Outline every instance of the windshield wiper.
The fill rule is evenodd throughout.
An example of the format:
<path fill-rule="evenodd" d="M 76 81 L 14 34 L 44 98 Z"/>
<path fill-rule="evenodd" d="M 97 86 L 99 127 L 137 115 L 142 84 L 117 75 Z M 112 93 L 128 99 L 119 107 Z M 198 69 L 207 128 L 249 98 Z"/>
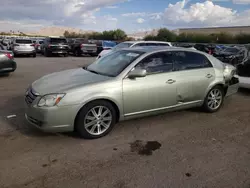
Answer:
<path fill-rule="evenodd" d="M 99 72 L 92 70 L 88 69 L 87 67 L 83 67 L 83 69 L 96 74 L 101 74 Z"/>

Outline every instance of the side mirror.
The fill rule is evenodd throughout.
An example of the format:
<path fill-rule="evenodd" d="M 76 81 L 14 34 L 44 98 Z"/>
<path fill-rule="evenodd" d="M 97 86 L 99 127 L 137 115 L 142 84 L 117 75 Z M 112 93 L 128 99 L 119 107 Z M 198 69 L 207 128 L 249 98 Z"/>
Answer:
<path fill-rule="evenodd" d="M 132 79 L 138 77 L 145 77 L 147 75 L 147 71 L 144 69 L 136 69 L 132 70 L 130 73 L 129 71 L 128 78 Z"/>

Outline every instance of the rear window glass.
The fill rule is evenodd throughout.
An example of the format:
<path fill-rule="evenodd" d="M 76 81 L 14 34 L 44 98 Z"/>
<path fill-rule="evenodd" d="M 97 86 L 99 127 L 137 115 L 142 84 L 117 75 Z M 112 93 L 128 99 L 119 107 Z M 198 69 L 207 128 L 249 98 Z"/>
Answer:
<path fill-rule="evenodd" d="M 30 40 L 22 39 L 18 39 L 17 38 L 16 43 L 23 44 L 31 44 L 33 42 Z"/>
<path fill-rule="evenodd" d="M 50 38 L 50 42 L 53 43 L 67 43 L 67 40 L 63 38 Z"/>
<path fill-rule="evenodd" d="M 45 42 L 43 41 L 39 41 L 39 44 L 43 44 Z"/>

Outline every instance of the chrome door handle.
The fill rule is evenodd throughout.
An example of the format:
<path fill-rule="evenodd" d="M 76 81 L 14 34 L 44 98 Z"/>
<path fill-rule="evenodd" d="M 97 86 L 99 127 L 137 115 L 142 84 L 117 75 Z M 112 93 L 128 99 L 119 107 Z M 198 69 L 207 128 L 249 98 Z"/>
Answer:
<path fill-rule="evenodd" d="M 206 77 L 209 78 L 213 77 L 213 75 L 209 74 L 207 74 Z"/>
<path fill-rule="evenodd" d="M 174 81 L 176 80 L 171 79 L 170 79 L 165 83 L 171 84 L 177 81 Z"/>

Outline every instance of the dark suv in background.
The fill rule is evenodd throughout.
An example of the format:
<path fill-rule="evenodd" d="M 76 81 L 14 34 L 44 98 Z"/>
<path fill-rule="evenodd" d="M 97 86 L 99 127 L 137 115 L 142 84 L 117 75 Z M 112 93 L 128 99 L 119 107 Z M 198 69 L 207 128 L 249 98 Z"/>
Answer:
<path fill-rule="evenodd" d="M 69 50 L 69 46 L 67 41 L 66 38 L 62 37 L 46 37 L 44 41 L 44 43 L 41 48 L 41 53 L 45 55 L 44 56 L 48 57 L 56 54 L 60 54 L 66 56 L 64 57 L 68 56 Z"/>

